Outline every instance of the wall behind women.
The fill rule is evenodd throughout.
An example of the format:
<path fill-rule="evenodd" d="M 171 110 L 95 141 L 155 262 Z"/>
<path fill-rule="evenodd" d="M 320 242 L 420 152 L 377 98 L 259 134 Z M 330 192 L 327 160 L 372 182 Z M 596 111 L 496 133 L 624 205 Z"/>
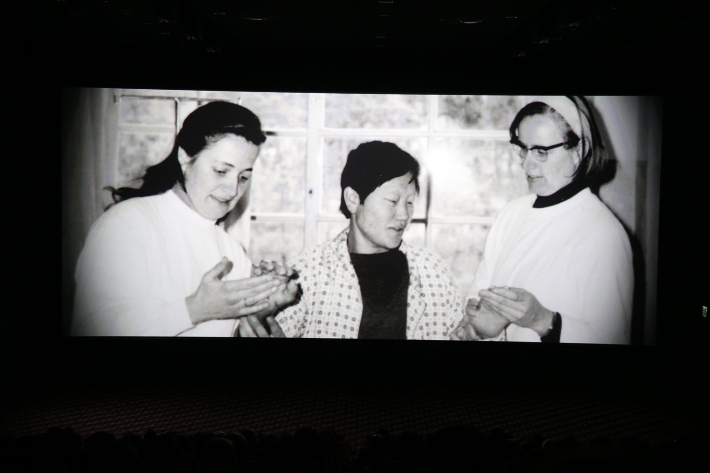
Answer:
<path fill-rule="evenodd" d="M 602 136 L 612 161 L 616 164 L 612 180 L 601 187 L 599 196 L 621 221 L 629 234 L 634 254 L 635 284 L 633 342 L 651 344 L 655 343 L 657 270 L 662 120 L 662 99 L 658 97 L 634 96 L 597 96 L 589 99 L 596 111 Z"/>

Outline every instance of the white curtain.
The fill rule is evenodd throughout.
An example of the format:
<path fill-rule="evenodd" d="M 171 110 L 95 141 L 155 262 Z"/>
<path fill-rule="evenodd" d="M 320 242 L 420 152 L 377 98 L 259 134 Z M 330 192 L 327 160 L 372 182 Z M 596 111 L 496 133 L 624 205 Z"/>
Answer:
<path fill-rule="evenodd" d="M 63 333 L 67 333 L 70 321 L 74 292 L 74 268 L 90 226 L 101 214 L 107 204 L 111 202 L 110 193 L 102 188 L 113 183 L 117 151 L 118 104 L 114 103 L 114 89 L 83 89 L 63 89 L 62 94 L 62 150 L 62 304 L 63 312 L 62 325 Z"/>

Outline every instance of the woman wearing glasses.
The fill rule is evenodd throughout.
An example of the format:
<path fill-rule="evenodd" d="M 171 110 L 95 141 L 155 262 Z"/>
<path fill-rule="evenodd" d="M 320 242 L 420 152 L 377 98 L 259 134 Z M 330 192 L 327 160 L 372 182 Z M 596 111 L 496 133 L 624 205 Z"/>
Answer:
<path fill-rule="evenodd" d="M 582 96 L 537 97 L 518 112 L 510 127 L 511 142 L 518 151 L 531 194 L 513 201 L 501 211 L 488 234 L 484 254 L 469 292 L 466 315 L 459 327 L 452 335 L 453 339 L 629 344 L 633 286 L 632 253 L 626 232 L 614 215 L 588 188 L 605 168 L 607 160 L 605 150 L 589 104 Z"/>

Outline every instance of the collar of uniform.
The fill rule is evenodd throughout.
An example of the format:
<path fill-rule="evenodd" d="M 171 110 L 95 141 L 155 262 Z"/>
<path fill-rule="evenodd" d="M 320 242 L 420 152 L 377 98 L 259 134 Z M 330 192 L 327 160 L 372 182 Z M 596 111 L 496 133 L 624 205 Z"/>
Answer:
<path fill-rule="evenodd" d="M 216 226 L 216 221 L 205 218 L 196 211 L 191 208 L 171 189 L 165 193 L 166 199 L 170 201 L 176 212 L 178 214 L 183 218 L 197 226 L 208 229 Z"/>
<path fill-rule="evenodd" d="M 551 207 L 557 205 L 570 199 L 588 187 L 588 183 L 583 178 L 570 183 L 549 196 L 538 196 L 533 204 L 534 209 Z"/>
<path fill-rule="evenodd" d="M 573 196 L 566 200 L 555 205 L 539 208 L 530 207 L 533 211 L 531 215 L 535 218 L 545 219 L 560 215 L 572 211 L 578 211 L 578 207 L 590 199 L 596 198 L 589 188 L 590 187 L 585 187 Z"/>

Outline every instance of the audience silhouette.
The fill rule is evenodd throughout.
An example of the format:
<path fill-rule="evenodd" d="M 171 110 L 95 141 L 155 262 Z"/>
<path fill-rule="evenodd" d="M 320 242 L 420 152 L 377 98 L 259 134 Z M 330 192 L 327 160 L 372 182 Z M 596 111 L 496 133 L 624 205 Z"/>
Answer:
<path fill-rule="evenodd" d="M 0 469 L 4 472 L 157 473 L 441 473 L 487 472 L 506 473 L 531 472 L 556 473 L 627 472 L 632 471 L 657 472 L 687 472 L 706 471 L 710 463 L 710 446 L 694 438 L 682 437 L 672 442 L 653 445 L 635 438 L 626 438 L 616 443 L 606 437 L 598 437 L 586 443 L 571 437 L 546 439 L 538 434 L 515 439 L 498 426 L 485 433 L 469 426 L 451 426 L 429 434 L 406 432 L 394 435 L 383 429 L 370 436 L 358 451 L 353 450 L 342 436 L 332 431 L 302 428 L 291 434 L 258 434 L 254 431 L 201 433 L 183 435 L 172 432 L 159 434 L 149 429 L 143 436 L 129 432 L 118 438 L 112 433 L 99 431 L 83 438 L 70 428 L 52 428 L 43 434 L 19 437 L 6 435 L 0 437 Z"/>

